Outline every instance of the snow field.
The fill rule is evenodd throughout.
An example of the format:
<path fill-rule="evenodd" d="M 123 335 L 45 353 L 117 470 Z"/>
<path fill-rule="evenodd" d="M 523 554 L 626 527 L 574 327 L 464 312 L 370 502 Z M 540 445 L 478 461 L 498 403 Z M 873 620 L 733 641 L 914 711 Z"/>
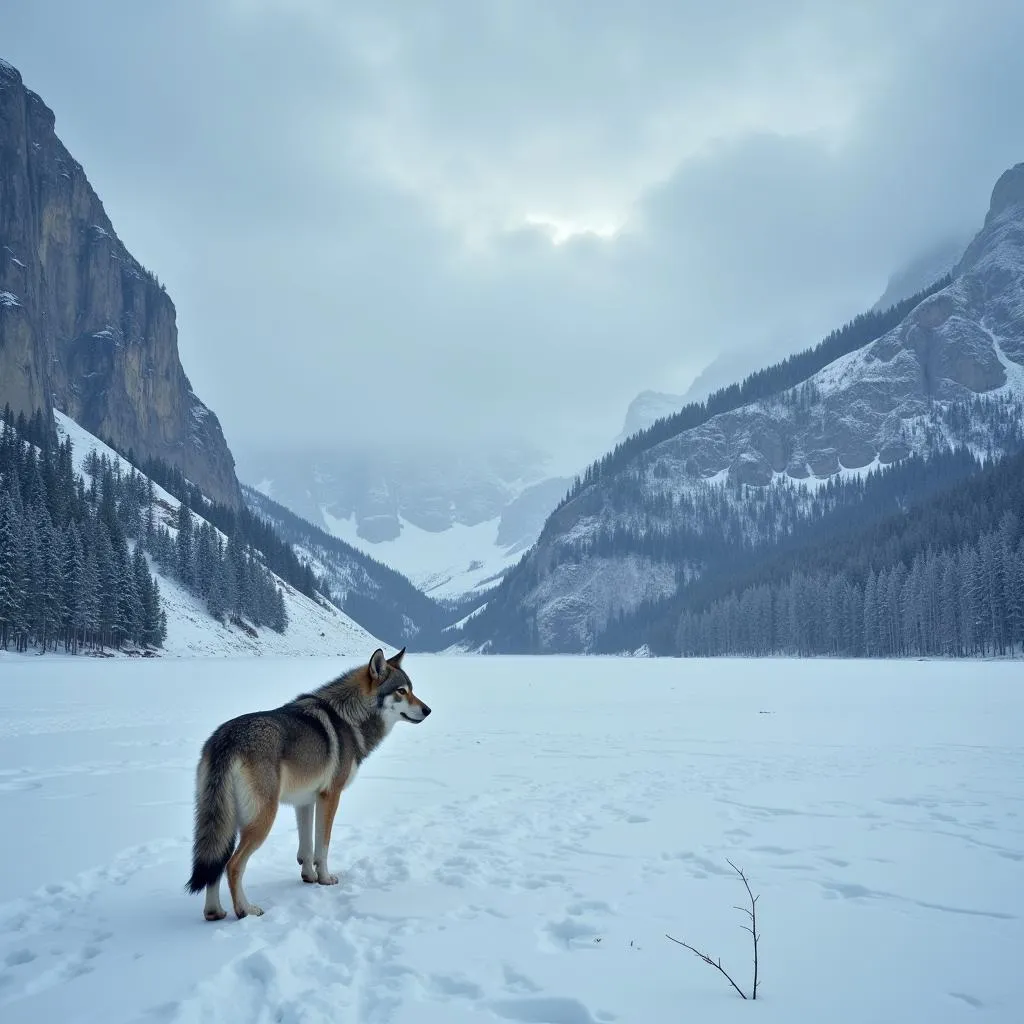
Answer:
<path fill-rule="evenodd" d="M 496 577 L 517 562 L 525 550 L 519 543 L 504 547 L 498 544 L 497 537 L 501 521 L 500 516 L 473 526 L 456 523 L 442 531 L 427 531 L 400 517 L 401 535 L 393 540 L 371 543 L 360 537 L 354 515 L 343 519 L 331 515 L 324 504 L 320 510 L 325 529 L 334 536 L 403 574 L 428 595 L 437 599 L 460 597 L 474 591 L 484 592 L 497 585 Z"/>
<path fill-rule="evenodd" d="M 246 872 L 246 890 L 267 912 L 262 918 L 205 923 L 201 897 L 187 897 L 193 774 L 200 744 L 218 723 L 232 715 L 278 704 L 351 664 L 345 659 L 224 659 L 136 662 L 38 658 L 0 658 L 0 818 L 7 826 L 0 861 L 0 1021 L 316 1022 L 448 1024 L 510 1021 L 556 1024 L 767 1021 L 773 1023 L 1019 1020 L 1019 961 L 1024 942 L 1024 693 L 1017 664 L 407 656 L 406 664 L 418 693 L 435 711 L 423 725 L 398 725 L 342 798 L 330 854 L 339 887 L 307 886 L 299 881 L 294 816 L 287 806 Z M 745 869 L 760 900 L 761 988 L 757 1004 L 744 1003 L 717 973 L 665 938 L 666 932 L 709 951 L 749 990 L 751 944 L 738 911 L 746 896 L 725 858 Z"/>

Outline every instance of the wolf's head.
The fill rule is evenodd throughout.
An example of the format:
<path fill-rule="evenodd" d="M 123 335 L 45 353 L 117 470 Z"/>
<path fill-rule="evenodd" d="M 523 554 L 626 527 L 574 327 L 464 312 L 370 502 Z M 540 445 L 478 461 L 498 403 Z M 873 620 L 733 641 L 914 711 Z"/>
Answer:
<path fill-rule="evenodd" d="M 401 720 L 416 723 L 422 722 L 431 712 L 431 708 L 414 695 L 411 680 L 401 666 L 405 651 L 405 647 L 387 660 L 382 649 L 377 649 L 370 658 L 368 669 L 370 683 L 377 707 L 389 725 Z"/>

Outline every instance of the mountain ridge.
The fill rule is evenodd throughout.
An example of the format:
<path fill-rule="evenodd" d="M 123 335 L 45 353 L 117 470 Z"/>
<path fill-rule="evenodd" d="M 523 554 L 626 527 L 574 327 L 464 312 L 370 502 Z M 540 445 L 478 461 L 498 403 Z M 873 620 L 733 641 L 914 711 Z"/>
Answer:
<path fill-rule="evenodd" d="M 119 448 L 164 459 L 177 466 L 210 496 L 237 507 L 242 498 L 231 455 L 218 418 L 196 395 L 179 359 L 175 306 L 154 274 L 141 265 L 122 243 L 84 171 L 57 136 L 55 115 L 12 65 L 0 61 L 0 407 L 8 403 L 15 413 L 60 409 L 93 433 L 110 438 Z"/>
<path fill-rule="evenodd" d="M 243 494 L 248 506 L 272 525 L 293 547 L 296 552 L 330 587 L 332 601 L 344 612 L 371 632 L 397 647 L 407 646 L 412 650 L 434 650 L 440 641 L 441 633 L 450 623 L 475 609 L 483 599 L 474 597 L 461 602 L 436 600 L 425 594 L 406 577 L 386 564 L 331 534 L 260 492 L 243 484 Z"/>
<path fill-rule="evenodd" d="M 546 475 L 544 454 L 528 446 L 507 446 L 475 452 L 436 448 L 426 454 L 415 445 L 400 451 L 341 451 L 242 458 L 245 484 L 312 525 L 405 576 L 427 595 L 446 600 L 485 592 L 537 537 L 548 513 L 570 487 L 570 478 Z"/>
<path fill-rule="evenodd" d="M 679 394 L 646 390 L 637 394 L 627 408 L 622 428 L 615 439 L 616 444 L 649 427 L 659 419 L 672 415 L 689 405 L 705 401 L 712 395 L 757 372 L 759 368 L 777 363 L 796 351 L 791 342 L 780 337 L 773 344 L 744 346 L 723 351 L 703 368 L 684 393 Z M 918 253 L 890 275 L 883 292 L 867 311 L 868 314 L 880 314 L 926 290 L 954 270 L 971 238 L 952 235 L 940 240 Z"/>

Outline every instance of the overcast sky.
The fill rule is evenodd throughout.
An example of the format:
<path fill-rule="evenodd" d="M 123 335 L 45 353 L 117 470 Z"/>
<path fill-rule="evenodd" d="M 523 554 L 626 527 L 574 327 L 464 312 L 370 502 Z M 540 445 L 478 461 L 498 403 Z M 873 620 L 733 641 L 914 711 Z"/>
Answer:
<path fill-rule="evenodd" d="M 618 432 L 629 400 L 641 389 L 682 390 L 715 354 L 741 344 L 802 347 L 874 302 L 899 264 L 947 234 L 977 227 L 998 173 L 1024 158 L 1024 5 L 1017 0 L 802 2 L 798 0 L 462 0 L 182 0 L 161 4 L 124 0 L 4 0 L 0 51 L 56 112 L 57 132 L 84 167 L 127 247 L 165 282 L 177 306 L 181 357 L 198 394 L 219 414 L 231 445 L 240 452 L 283 437 L 290 443 L 393 438 L 525 436 L 571 458 L 594 454 Z"/>

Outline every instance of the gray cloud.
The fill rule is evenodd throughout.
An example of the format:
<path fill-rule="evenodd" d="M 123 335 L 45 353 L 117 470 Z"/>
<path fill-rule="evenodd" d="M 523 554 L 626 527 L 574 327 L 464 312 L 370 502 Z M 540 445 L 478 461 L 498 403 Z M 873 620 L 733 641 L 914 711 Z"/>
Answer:
<path fill-rule="evenodd" d="M 361 444 L 368 438 L 528 437 L 572 458 L 594 453 L 617 433 L 626 403 L 640 388 L 679 389 L 718 353 L 733 346 L 800 347 L 875 301 L 892 269 L 938 238 L 977 226 L 996 176 L 1024 156 L 1022 119 L 1024 12 L 1014 0 L 941 0 L 926 7 L 904 0 L 847 5 L 788 0 L 761 3 L 484 2 L 430 3 L 233 0 L 155 5 L 116 0 L 102 6 L 38 0 L 5 13 L 4 54 L 56 111 L 58 132 L 85 167 L 127 245 L 166 282 L 178 308 L 182 358 L 198 392 L 220 415 L 230 442 L 241 451 L 271 442 Z"/>

